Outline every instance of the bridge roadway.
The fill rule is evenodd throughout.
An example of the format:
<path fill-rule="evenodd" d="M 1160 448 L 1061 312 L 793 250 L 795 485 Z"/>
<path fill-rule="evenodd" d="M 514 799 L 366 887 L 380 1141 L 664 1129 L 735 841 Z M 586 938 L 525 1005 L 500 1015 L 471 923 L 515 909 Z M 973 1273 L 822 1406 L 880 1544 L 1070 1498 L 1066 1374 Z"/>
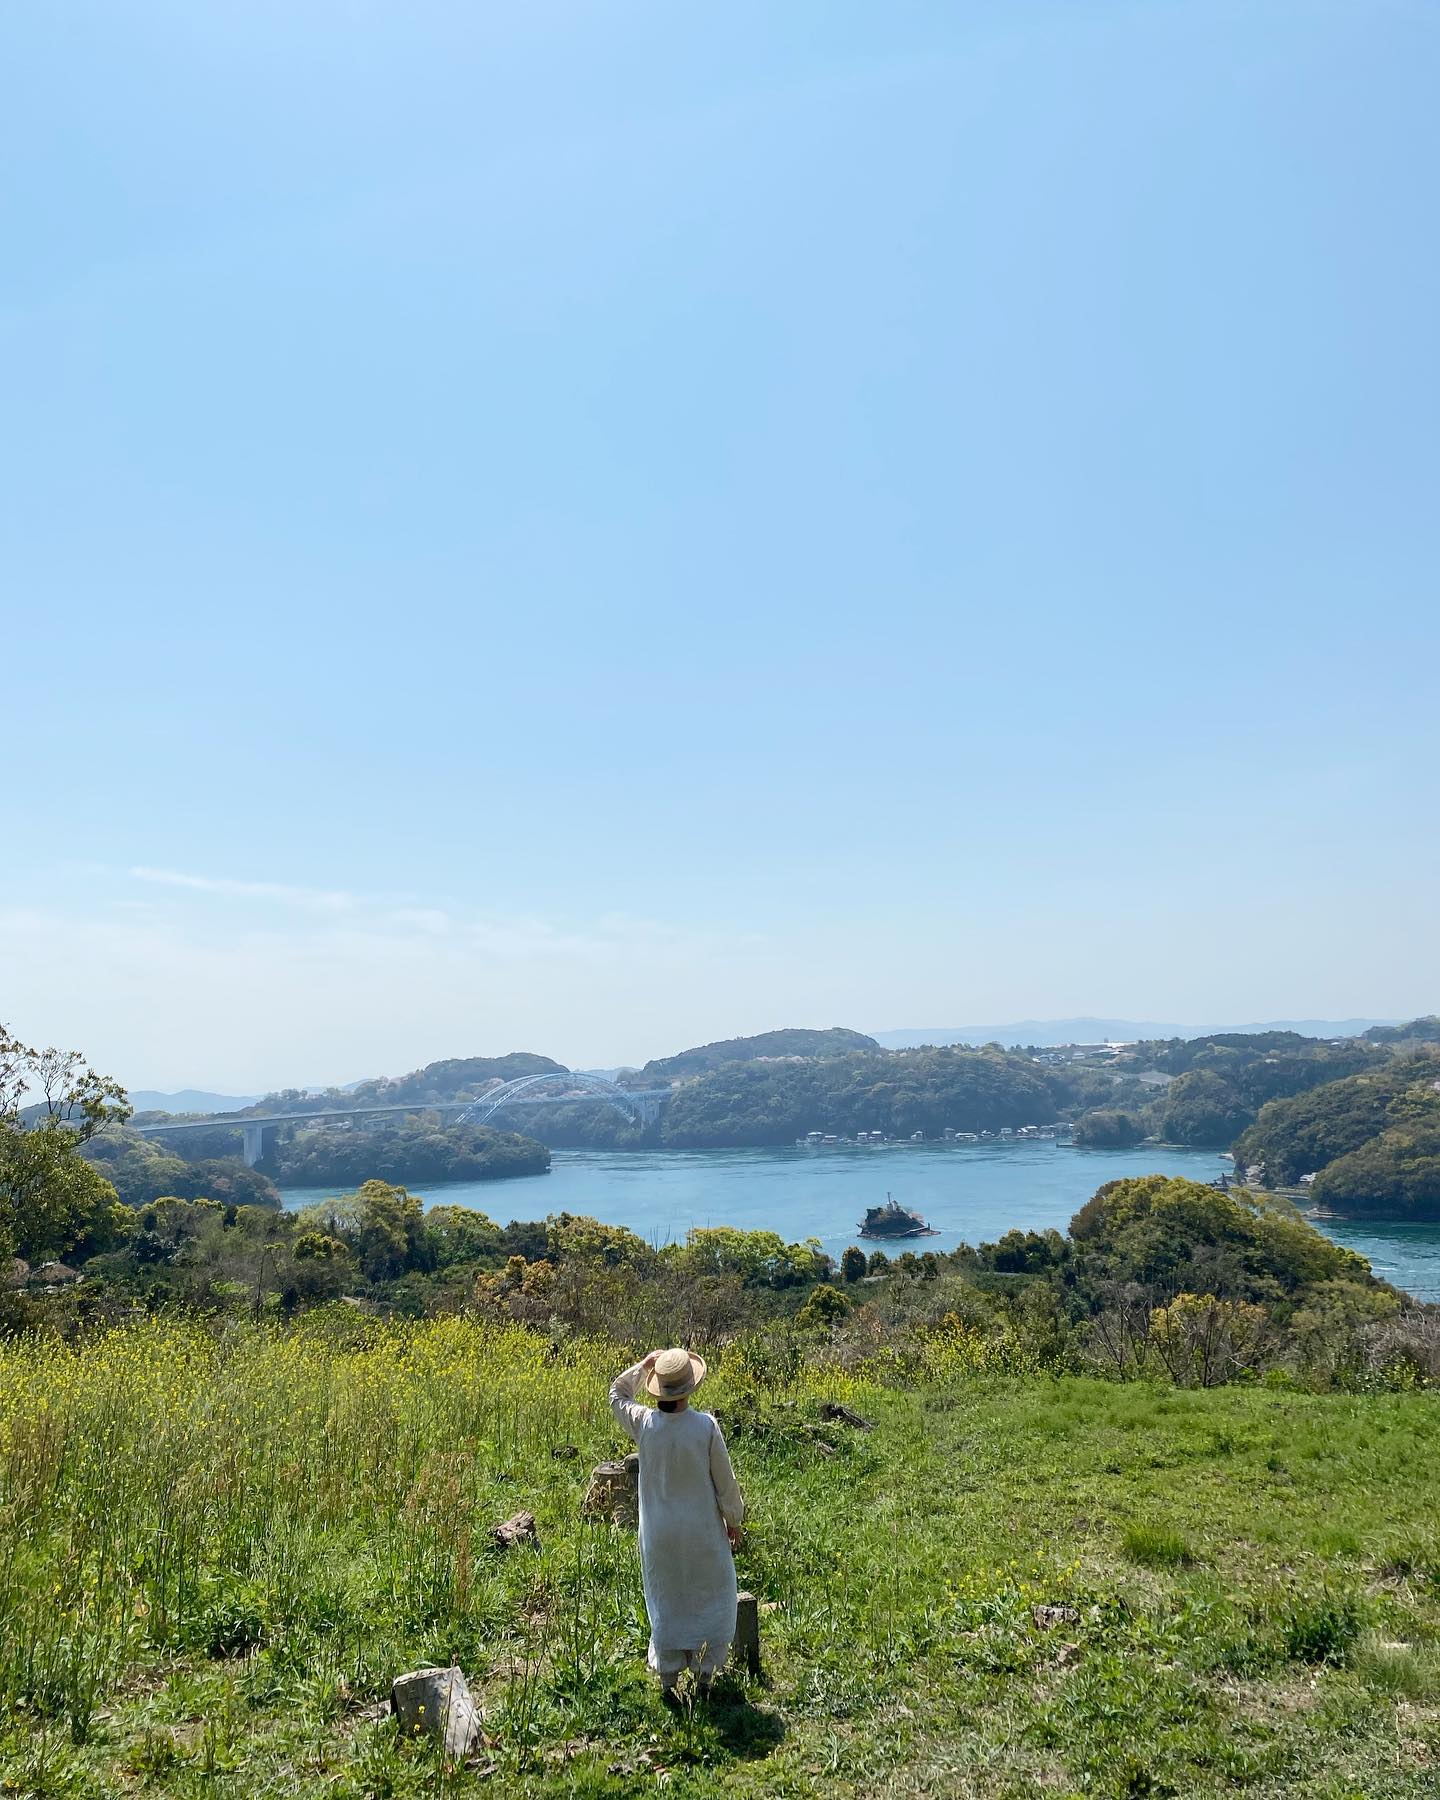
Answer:
<path fill-rule="evenodd" d="M 318 1120 L 355 1119 L 398 1114 L 461 1112 L 474 1108 L 478 1102 L 473 1097 L 465 1100 L 330 1108 L 262 1116 L 210 1115 L 130 1126 L 137 1134 L 148 1137 L 187 1131 L 218 1129 L 239 1129 L 242 1133 L 244 1162 L 254 1167 L 262 1153 L 262 1135 L 265 1128 Z M 589 1102 L 607 1103 L 604 1098 L 591 1093 L 579 1092 L 568 1095 L 563 1094 L 507 1100 L 503 1109 Z M 670 1088 L 623 1091 L 637 1102 L 656 1102 L 670 1095 Z"/>

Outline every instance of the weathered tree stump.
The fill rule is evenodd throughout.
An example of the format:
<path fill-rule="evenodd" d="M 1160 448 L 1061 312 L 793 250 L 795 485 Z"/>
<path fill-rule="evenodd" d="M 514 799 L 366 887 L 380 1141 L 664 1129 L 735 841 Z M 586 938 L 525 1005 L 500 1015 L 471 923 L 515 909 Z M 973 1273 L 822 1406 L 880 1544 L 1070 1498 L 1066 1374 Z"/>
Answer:
<path fill-rule="evenodd" d="M 638 1523 L 638 1498 L 639 1456 L 633 1454 L 624 1459 L 600 1464 L 593 1470 L 590 1483 L 582 1503 L 582 1513 L 587 1516 L 608 1518 L 615 1524 L 634 1529 Z"/>
<path fill-rule="evenodd" d="M 523 1510 L 492 1529 L 492 1539 L 499 1548 L 508 1550 L 524 1544 L 539 1548 L 539 1541 L 534 1514 Z"/>
<path fill-rule="evenodd" d="M 423 1731 L 442 1741 L 447 1754 L 457 1758 L 469 1755 L 482 1736 L 482 1720 L 462 1671 L 457 1665 L 449 1668 L 426 1668 L 403 1674 L 392 1683 L 391 1704 L 403 1732 Z"/>
<path fill-rule="evenodd" d="M 736 1631 L 732 1652 L 737 1661 L 743 1659 L 748 1672 L 752 1677 L 759 1677 L 761 1670 L 758 1599 L 755 1595 L 747 1591 L 740 1591 L 737 1596 L 737 1610 Z"/>

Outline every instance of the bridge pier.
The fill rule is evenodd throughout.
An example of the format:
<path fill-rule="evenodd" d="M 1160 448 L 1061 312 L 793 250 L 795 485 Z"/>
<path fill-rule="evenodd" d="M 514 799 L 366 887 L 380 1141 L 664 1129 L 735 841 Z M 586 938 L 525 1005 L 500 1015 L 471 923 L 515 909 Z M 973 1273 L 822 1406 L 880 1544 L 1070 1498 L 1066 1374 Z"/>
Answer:
<path fill-rule="evenodd" d="M 247 1124 L 242 1126 L 243 1152 L 243 1161 L 247 1167 L 256 1167 L 263 1154 L 263 1125 L 259 1123 Z"/>

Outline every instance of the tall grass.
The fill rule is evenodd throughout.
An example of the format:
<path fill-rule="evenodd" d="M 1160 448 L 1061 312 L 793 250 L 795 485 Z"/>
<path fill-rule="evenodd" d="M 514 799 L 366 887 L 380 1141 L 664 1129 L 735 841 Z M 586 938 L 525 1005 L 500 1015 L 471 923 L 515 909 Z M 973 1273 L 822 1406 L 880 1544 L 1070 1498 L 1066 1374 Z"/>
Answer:
<path fill-rule="evenodd" d="M 638 1659 L 645 1636 L 633 1540 L 582 1524 L 578 1506 L 590 1464 L 615 1450 L 607 1384 L 630 1353 L 597 1341 L 554 1342 L 525 1329 L 458 1320 L 392 1325 L 320 1318 L 301 1328 L 232 1327 L 215 1336 L 196 1323 L 144 1322 L 112 1331 L 77 1349 L 37 1337 L 0 1344 L 0 1534 L 12 1551 L 0 1561 L 0 1704 L 64 1722 L 78 1741 L 126 1669 L 165 1652 L 234 1658 L 262 1653 L 271 1676 L 302 1668 L 372 1693 L 417 1657 L 491 1666 L 498 1642 L 511 1650 L 504 1704 L 525 1736 L 537 1663 L 576 1698 L 593 1690 L 617 1648 Z M 825 1588 L 805 1586 L 810 1559 L 780 1533 L 772 1548 L 780 1586 L 798 1613 L 824 1601 Z M 490 1542 L 491 1527 L 521 1505 L 537 1513 L 544 1554 L 501 1554 Z M 864 1394 L 847 1376 L 824 1375 L 827 1394 Z M 583 1454 L 560 1460 L 553 1451 L 573 1443 Z M 725 1402 L 723 1380 L 706 1391 Z"/>
<path fill-rule="evenodd" d="M 215 1339 L 197 1326 L 147 1322 L 112 1332 L 78 1351 L 35 1338 L 0 1345 L 0 1533 L 12 1551 L 0 1563 L 0 1703 L 62 1718 L 82 1738 L 98 1703 L 128 1663 L 161 1648 L 232 1654 L 296 1639 L 333 1642 L 352 1679 L 379 1680 L 376 1656 L 396 1639 L 442 1641 L 488 1620 L 511 1622 L 537 1580 L 533 1564 L 487 1552 L 487 1530 L 508 1511 L 522 1475 L 528 1505 L 548 1501 L 551 1522 L 574 1513 L 576 1466 L 553 1461 L 556 1444 L 598 1438 L 609 1424 L 604 1391 L 619 1354 L 595 1345 L 557 1347 L 524 1331 L 453 1322 L 355 1332 L 233 1330 Z"/>

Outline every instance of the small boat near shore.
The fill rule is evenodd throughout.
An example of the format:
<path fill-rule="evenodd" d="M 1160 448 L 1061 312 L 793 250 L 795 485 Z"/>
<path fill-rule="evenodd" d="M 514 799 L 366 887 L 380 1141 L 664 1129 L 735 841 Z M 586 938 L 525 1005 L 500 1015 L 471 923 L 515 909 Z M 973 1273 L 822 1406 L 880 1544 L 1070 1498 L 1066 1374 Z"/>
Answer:
<path fill-rule="evenodd" d="M 920 1214 L 899 1204 L 887 1193 L 884 1205 L 868 1208 L 864 1220 L 858 1227 L 859 1235 L 864 1238 L 889 1240 L 910 1238 L 937 1234 Z"/>

